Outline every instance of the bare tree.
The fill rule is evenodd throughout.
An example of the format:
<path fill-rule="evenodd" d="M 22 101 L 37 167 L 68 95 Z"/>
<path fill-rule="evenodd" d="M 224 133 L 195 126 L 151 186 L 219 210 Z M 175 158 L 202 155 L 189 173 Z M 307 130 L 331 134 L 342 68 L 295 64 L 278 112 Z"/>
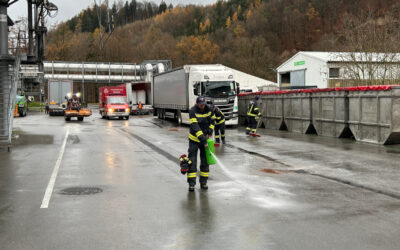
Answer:
<path fill-rule="evenodd" d="M 400 60 L 399 54 L 397 54 L 400 43 L 400 35 L 398 31 L 400 24 L 396 14 L 393 12 L 380 17 L 370 10 L 370 11 L 362 13 L 357 16 L 349 15 L 345 15 L 345 27 L 341 37 L 346 53 L 342 53 L 338 54 L 338 61 L 342 61 L 343 77 L 349 80 L 352 85 L 362 85 L 385 84 L 391 83 L 399 80 Z"/>

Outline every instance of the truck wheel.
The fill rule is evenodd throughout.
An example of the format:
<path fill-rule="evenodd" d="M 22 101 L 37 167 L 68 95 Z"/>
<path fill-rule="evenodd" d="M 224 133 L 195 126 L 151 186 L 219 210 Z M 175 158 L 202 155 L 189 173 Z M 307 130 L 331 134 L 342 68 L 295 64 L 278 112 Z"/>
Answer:
<path fill-rule="evenodd" d="M 108 116 L 105 118 L 108 120 L 110 120 L 110 117 Z"/>
<path fill-rule="evenodd" d="M 65 121 L 70 121 L 72 119 L 69 117 L 65 117 Z"/>
<path fill-rule="evenodd" d="M 161 112 L 161 116 L 162 118 L 160 119 L 165 120 L 165 109 L 162 109 Z"/>
<path fill-rule="evenodd" d="M 175 115 L 175 118 L 179 125 L 182 125 L 182 118 L 180 110 L 178 110 Z"/>
<path fill-rule="evenodd" d="M 125 117 L 127 121 L 128 120 L 131 118 L 128 116 Z"/>
<path fill-rule="evenodd" d="M 84 119 L 84 117 L 78 117 L 78 121 L 83 121 Z"/>

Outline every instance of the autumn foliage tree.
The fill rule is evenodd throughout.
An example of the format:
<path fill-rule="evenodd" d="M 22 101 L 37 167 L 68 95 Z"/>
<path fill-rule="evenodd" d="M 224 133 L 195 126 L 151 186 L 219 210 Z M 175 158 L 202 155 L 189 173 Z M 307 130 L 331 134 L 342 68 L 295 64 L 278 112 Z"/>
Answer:
<path fill-rule="evenodd" d="M 203 36 L 198 37 L 192 36 L 187 37 L 183 37 L 180 42 L 176 46 L 176 59 L 179 65 L 185 63 L 192 64 L 203 64 L 214 63 L 216 58 L 219 53 L 219 46 L 211 42 L 208 38 Z"/>
<path fill-rule="evenodd" d="M 257 76 L 275 80 L 276 75 L 273 69 L 300 50 L 336 51 L 341 50 L 363 50 L 371 47 L 368 43 L 378 41 L 371 48 L 386 51 L 399 51 L 397 45 L 400 40 L 398 26 L 381 25 L 379 20 L 384 20 L 387 25 L 389 16 L 394 20 L 400 20 L 398 0 L 363 1 L 323 0 L 219 0 L 214 5 L 204 6 L 189 5 L 167 6 L 163 0 L 159 6 L 149 1 L 127 0 L 129 1 L 116 1 L 112 8 L 107 10 L 106 6 L 92 6 L 49 32 L 47 44 L 47 56 L 49 60 L 112 61 L 139 63 L 149 59 L 172 59 L 174 67 L 192 63 L 222 63 Z M 100 31 L 109 32 L 106 18 L 107 13 L 111 15 L 115 29 L 109 40 L 104 44 L 103 49 L 99 49 Z M 356 25 L 352 28 L 350 21 L 356 20 Z M 362 46 L 357 42 L 363 40 L 367 45 Z M 99 10 L 102 16 L 99 21 Z M 368 12 L 368 16 L 361 14 Z"/>

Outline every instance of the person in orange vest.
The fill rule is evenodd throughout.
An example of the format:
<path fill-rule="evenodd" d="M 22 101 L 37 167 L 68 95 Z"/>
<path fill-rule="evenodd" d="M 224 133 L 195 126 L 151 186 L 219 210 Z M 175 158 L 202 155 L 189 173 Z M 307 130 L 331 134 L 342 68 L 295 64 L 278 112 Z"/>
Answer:
<path fill-rule="evenodd" d="M 141 110 L 142 110 L 143 106 L 140 100 L 138 104 L 138 109 Z"/>

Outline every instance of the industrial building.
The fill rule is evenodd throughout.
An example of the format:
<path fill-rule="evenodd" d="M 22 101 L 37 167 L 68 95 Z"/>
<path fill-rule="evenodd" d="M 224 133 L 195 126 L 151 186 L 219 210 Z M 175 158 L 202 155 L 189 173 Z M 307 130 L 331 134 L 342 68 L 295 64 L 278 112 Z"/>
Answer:
<path fill-rule="evenodd" d="M 301 51 L 296 54 L 277 68 L 277 77 L 278 83 L 281 88 L 310 88 L 314 87 L 319 88 L 356 86 L 365 85 L 376 85 L 400 83 L 400 53 L 394 54 L 383 53 L 351 52 L 307 52 Z"/>

